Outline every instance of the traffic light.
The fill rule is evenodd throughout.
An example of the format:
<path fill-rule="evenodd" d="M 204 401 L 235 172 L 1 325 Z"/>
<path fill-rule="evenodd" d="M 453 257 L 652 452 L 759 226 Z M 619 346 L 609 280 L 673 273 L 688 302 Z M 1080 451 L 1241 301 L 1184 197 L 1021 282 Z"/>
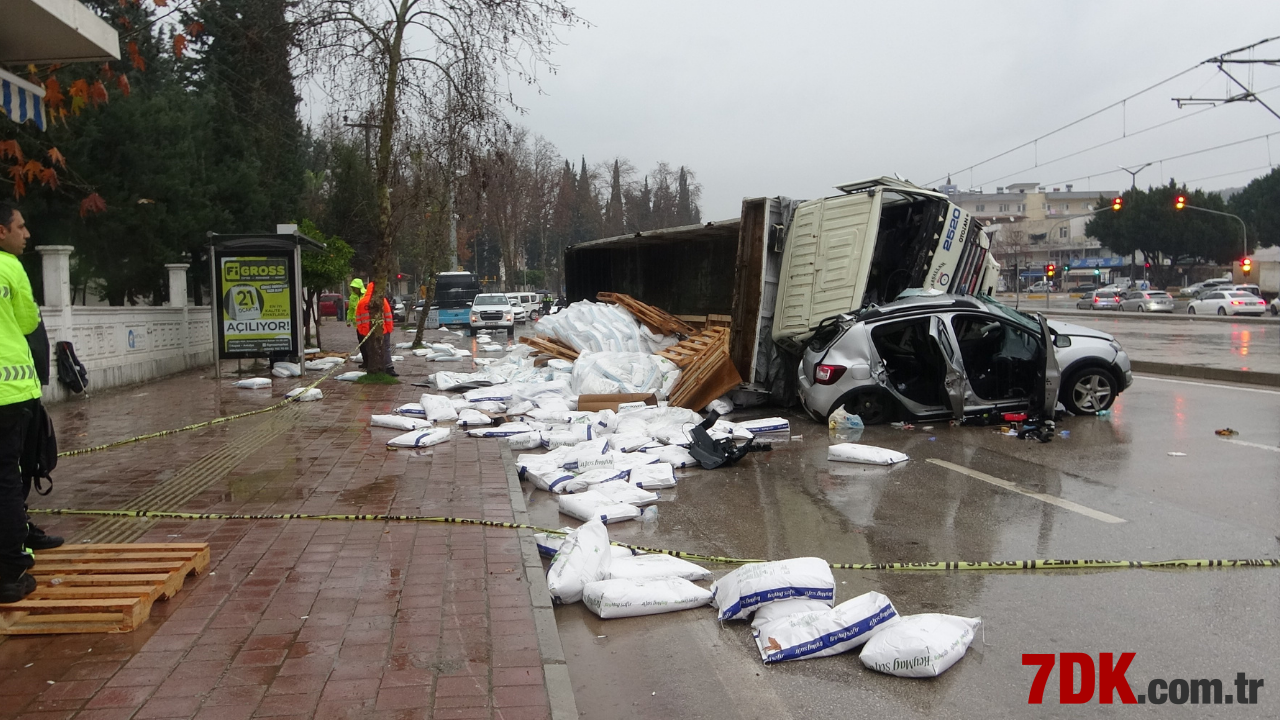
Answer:
<path fill-rule="evenodd" d="M 402 273 L 398 273 L 396 276 L 397 281 L 398 280 L 402 280 L 404 276 Z"/>
<path fill-rule="evenodd" d="M 1070 265 L 1064 265 L 1063 267 L 1063 271 L 1064 275 L 1070 273 L 1071 267 Z"/>
<path fill-rule="evenodd" d="M 1101 277 L 1100 276 L 1100 269 L 1095 269 L 1094 272 L 1095 278 Z"/>
<path fill-rule="evenodd" d="M 1182 210 L 1186 205 L 1186 197 L 1183 195 L 1178 195 L 1175 199 L 1174 206 L 1176 210 Z"/>
<path fill-rule="evenodd" d="M 1050 263 L 1046 267 L 1046 273 L 1047 277 L 1052 278 L 1055 274 L 1056 268 L 1055 264 Z"/>
<path fill-rule="evenodd" d="M 1252 260 L 1249 258 L 1244 258 L 1241 262 L 1242 273 L 1245 277 L 1249 276 L 1252 268 Z"/>
<path fill-rule="evenodd" d="M 1144 267 L 1145 269 L 1149 269 L 1151 266 L 1150 262 L 1149 261 L 1144 263 Z"/>
<path fill-rule="evenodd" d="M 1120 197 L 1113 198 L 1111 206 L 1113 211 L 1120 211 L 1123 206 L 1123 199 Z"/>

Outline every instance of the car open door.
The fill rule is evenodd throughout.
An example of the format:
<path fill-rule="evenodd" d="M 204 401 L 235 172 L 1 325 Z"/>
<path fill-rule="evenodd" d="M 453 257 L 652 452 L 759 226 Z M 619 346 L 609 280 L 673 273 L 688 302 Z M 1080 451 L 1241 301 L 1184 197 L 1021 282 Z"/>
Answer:
<path fill-rule="evenodd" d="M 943 380 L 943 389 L 954 418 L 958 421 L 964 418 L 965 377 L 961 359 L 951 341 L 945 322 L 942 317 L 936 315 L 931 318 L 930 334 L 946 363 L 945 374 Z"/>
<path fill-rule="evenodd" d="M 1044 353 L 1042 375 L 1042 381 L 1043 392 L 1031 398 L 1030 409 L 1034 414 L 1038 409 L 1045 419 L 1053 420 L 1058 399 L 1061 378 L 1059 366 L 1057 361 L 1053 334 L 1044 315 L 1037 312 L 1037 319 L 1040 325 L 1044 342 Z"/>

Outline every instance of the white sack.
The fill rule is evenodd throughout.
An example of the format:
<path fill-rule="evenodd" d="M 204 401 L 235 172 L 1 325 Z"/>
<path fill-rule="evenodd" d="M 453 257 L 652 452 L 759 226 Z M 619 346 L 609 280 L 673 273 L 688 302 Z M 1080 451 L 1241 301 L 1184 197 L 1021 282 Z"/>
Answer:
<path fill-rule="evenodd" d="M 505 423 L 501 425 L 473 430 L 469 430 L 468 434 L 472 437 L 482 438 L 487 437 L 507 437 L 529 433 L 532 429 L 522 423 Z"/>
<path fill-rule="evenodd" d="M 401 362 L 405 359 L 404 356 L 400 355 L 392 355 L 390 359 L 394 362 Z"/>
<path fill-rule="evenodd" d="M 649 615 L 690 609 L 706 605 L 710 600 L 710 592 L 682 578 L 674 577 L 644 579 L 611 579 L 588 583 L 582 592 L 582 601 L 590 610 L 603 619 Z"/>
<path fill-rule="evenodd" d="M 583 441 L 591 439 L 590 426 L 584 425 L 579 425 L 575 427 L 582 430 L 554 430 L 544 434 L 544 447 L 551 449 L 555 449 L 562 446 L 573 446 Z"/>
<path fill-rule="evenodd" d="M 645 448 L 643 453 L 656 456 L 661 463 L 666 463 L 677 469 L 680 468 L 692 467 L 698 464 L 697 460 L 685 448 L 674 445 L 670 445 L 656 448 Z"/>
<path fill-rule="evenodd" d="M 817 611 L 825 612 L 832 608 L 825 602 L 803 597 L 777 601 L 760 607 L 752 616 L 751 624 L 754 630 L 788 616 Z"/>
<path fill-rule="evenodd" d="M 414 343 L 410 342 L 398 342 L 400 343 L 395 343 L 394 347 L 397 349 L 411 349 Z"/>
<path fill-rule="evenodd" d="M 714 411 L 722 415 L 726 415 L 734 410 L 734 404 L 732 400 L 727 394 L 710 402 L 706 407 L 707 412 Z"/>
<path fill-rule="evenodd" d="M 503 350 L 503 346 L 499 344 L 493 343 L 495 344 L 481 344 L 480 350 L 484 352 L 500 352 Z"/>
<path fill-rule="evenodd" d="M 367 373 L 363 371 L 350 371 L 337 375 L 334 379 L 341 381 L 353 382 L 358 379 L 366 375 Z"/>
<path fill-rule="evenodd" d="M 649 490 L 673 488 L 677 484 L 672 465 L 668 463 L 659 462 L 631 469 L 628 478 L 628 483 L 642 489 Z"/>
<path fill-rule="evenodd" d="M 458 414 L 457 424 L 460 426 L 478 426 L 489 425 L 493 422 L 491 418 L 476 410 L 468 409 L 463 409 Z"/>
<path fill-rule="evenodd" d="M 508 436 L 507 439 L 508 446 L 513 450 L 526 450 L 541 447 L 542 441 L 542 436 L 540 432 L 535 431 L 531 431 L 515 435 Z"/>
<path fill-rule="evenodd" d="M 870 669 L 902 677 L 934 677 L 941 674 L 963 657 L 982 619 L 931 613 L 903 617 L 897 622 L 874 635 L 862 650 L 860 657 L 864 665 Z"/>
<path fill-rule="evenodd" d="M 233 382 L 234 387 L 245 389 L 257 389 L 268 388 L 272 386 L 272 381 L 268 378 L 249 378 Z"/>
<path fill-rule="evenodd" d="M 471 409 L 486 413 L 497 414 L 504 414 L 507 409 L 503 403 L 495 401 L 483 401 L 470 404 Z"/>
<path fill-rule="evenodd" d="M 609 579 L 646 579 L 666 577 L 677 577 L 691 581 L 709 580 L 712 573 L 707 569 L 686 560 L 663 554 L 646 554 L 613 559 L 609 571 Z"/>
<path fill-rule="evenodd" d="M 463 397 L 469 402 L 495 401 L 502 402 L 509 400 L 513 397 L 514 391 L 513 387 L 509 384 L 500 384 L 469 390 L 463 393 Z"/>
<path fill-rule="evenodd" d="M 567 534 L 574 529 L 570 527 L 559 528 L 565 534 L 534 533 L 534 538 L 539 554 L 546 557 L 553 557 L 562 545 Z M 613 561 L 624 557 L 628 558 L 639 554 L 627 548 L 610 544 L 609 549 Z"/>
<path fill-rule="evenodd" d="M 441 443 L 449 439 L 450 433 L 450 428 L 436 428 L 409 432 L 391 439 L 387 443 L 387 447 L 404 448 L 420 448 L 427 447 Z"/>
<path fill-rule="evenodd" d="M 734 425 L 753 434 L 758 434 L 772 432 L 790 432 L 789 422 L 785 418 L 775 417 L 771 417 L 739 422 Z"/>
<path fill-rule="evenodd" d="M 627 453 L 635 452 L 649 443 L 653 440 L 650 436 L 641 434 L 620 434 L 616 433 L 609 436 L 608 445 L 610 450 Z"/>
<path fill-rule="evenodd" d="M 393 414 L 408 416 L 418 418 L 426 418 L 426 413 L 425 409 L 421 403 L 406 403 L 394 409 Z"/>
<path fill-rule="evenodd" d="M 530 482 L 538 489 L 549 492 L 564 492 L 556 489 L 565 483 L 572 483 L 577 476 L 571 472 L 555 466 L 537 464 L 524 466 L 523 471 L 524 478 Z"/>
<path fill-rule="evenodd" d="M 417 348 L 412 351 L 412 354 L 417 357 L 424 357 L 432 353 L 428 348 Z"/>
<path fill-rule="evenodd" d="M 565 536 L 548 572 L 547 583 L 553 600 L 563 605 L 580 601 L 585 584 L 605 578 L 610 568 L 611 555 L 607 530 L 599 520 L 592 520 Z"/>
<path fill-rule="evenodd" d="M 421 397 L 421 404 L 425 410 L 427 419 L 436 422 L 453 421 L 458 419 L 458 415 L 448 397 L 438 395 L 424 394 Z"/>
<path fill-rule="evenodd" d="M 280 361 L 273 364 L 271 372 L 278 377 L 297 377 L 302 375 L 302 367 L 296 363 Z"/>
<path fill-rule="evenodd" d="M 817 557 L 803 557 L 780 561 L 746 564 L 718 580 L 711 589 L 715 597 L 713 603 L 719 610 L 719 620 L 745 619 L 756 609 L 768 603 L 795 597 L 807 597 L 833 604 L 835 579 L 827 562 Z"/>
<path fill-rule="evenodd" d="M 363 362 L 363 356 L 361 352 L 348 356 L 348 360 L 355 363 L 359 363 Z"/>
<path fill-rule="evenodd" d="M 394 429 L 404 431 L 410 431 L 432 428 L 432 423 L 424 418 L 416 417 L 409 417 L 398 415 L 373 415 L 370 419 L 370 426 Z"/>
<path fill-rule="evenodd" d="M 594 485 L 593 490 L 602 494 L 617 502 L 624 503 L 640 507 L 657 502 L 659 498 L 657 494 L 640 488 L 625 482 L 613 481 L 607 481 Z"/>
<path fill-rule="evenodd" d="M 305 388 L 296 388 L 286 393 L 286 398 L 294 398 L 299 402 L 308 402 L 317 401 L 324 398 L 321 390 L 317 388 L 303 389 Z"/>
<path fill-rule="evenodd" d="M 559 512 L 583 521 L 591 521 L 598 520 L 604 524 L 637 519 L 641 511 L 634 506 L 615 502 L 606 496 L 596 492 L 587 491 L 582 493 L 561 495 L 559 499 Z"/>
<path fill-rule="evenodd" d="M 789 615 L 756 628 L 753 632 L 762 660 L 767 664 L 791 660 L 816 658 L 838 654 L 854 649 L 898 620 L 897 613 L 888 598 L 877 592 L 868 592 L 829 609 Z"/>
<path fill-rule="evenodd" d="M 903 453 L 889 449 L 866 445 L 851 443 L 843 443 L 829 446 L 827 459 L 831 461 L 846 462 L 879 465 L 891 465 L 908 460 L 908 456 Z"/>

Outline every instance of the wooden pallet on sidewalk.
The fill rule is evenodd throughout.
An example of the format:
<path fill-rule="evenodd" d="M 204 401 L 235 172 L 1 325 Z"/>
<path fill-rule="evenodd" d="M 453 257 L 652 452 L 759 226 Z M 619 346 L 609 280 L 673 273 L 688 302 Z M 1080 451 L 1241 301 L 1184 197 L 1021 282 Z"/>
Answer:
<path fill-rule="evenodd" d="M 0 604 L 0 635 L 118 632 L 127 632 L 135 629 L 149 618 L 152 605 L 156 600 L 171 598 L 181 589 L 188 574 L 202 574 L 209 566 L 210 554 L 208 543 L 135 543 L 131 544 L 91 544 L 69 545 L 36 553 L 36 565 L 28 572 L 37 579 L 37 590 L 17 603 Z"/>

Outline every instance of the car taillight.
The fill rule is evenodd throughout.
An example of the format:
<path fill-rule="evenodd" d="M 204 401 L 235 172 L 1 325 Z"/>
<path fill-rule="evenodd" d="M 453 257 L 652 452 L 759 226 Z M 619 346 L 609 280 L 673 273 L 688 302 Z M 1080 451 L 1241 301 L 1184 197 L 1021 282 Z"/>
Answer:
<path fill-rule="evenodd" d="M 1100 299 L 1096 296 L 1092 299 L 1093 303 L 1097 303 L 1099 300 Z"/>
<path fill-rule="evenodd" d="M 847 368 L 843 366 L 820 364 L 815 367 L 814 374 L 814 383 L 822 385 L 829 385 L 835 383 L 845 372 Z"/>
<path fill-rule="evenodd" d="M 1231 304 L 1234 305 L 1239 305 L 1244 304 L 1240 301 L 1231 301 Z"/>

